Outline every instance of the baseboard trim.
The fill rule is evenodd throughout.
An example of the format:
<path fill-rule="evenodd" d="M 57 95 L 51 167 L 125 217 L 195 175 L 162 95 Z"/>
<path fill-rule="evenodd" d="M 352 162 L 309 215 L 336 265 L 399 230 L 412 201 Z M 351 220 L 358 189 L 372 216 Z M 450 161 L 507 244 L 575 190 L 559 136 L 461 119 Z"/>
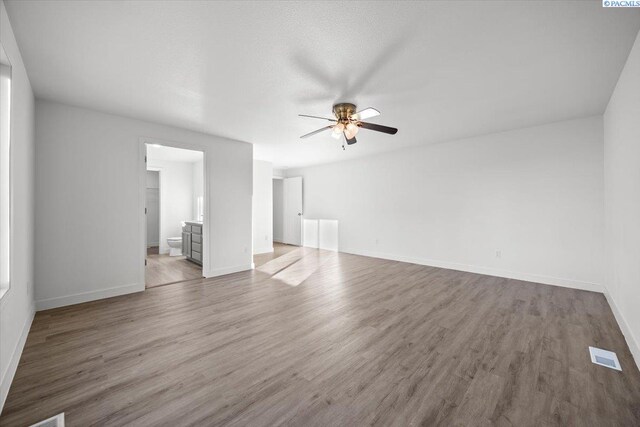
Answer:
<path fill-rule="evenodd" d="M 93 291 L 74 294 L 65 296 L 46 299 L 36 301 L 36 309 L 39 311 L 66 306 L 118 296 L 133 293 L 140 292 L 145 290 L 145 284 L 131 284 L 121 286 Z"/>
<path fill-rule="evenodd" d="M 605 289 L 604 295 L 623 334 L 623 335 L 635 362 L 637 368 L 640 369 L 640 346 L 626 320 L 622 314 L 610 293 Z"/>
<path fill-rule="evenodd" d="M 225 268 L 211 270 L 206 277 L 216 277 L 234 273 L 244 271 L 253 270 L 253 263 L 249 264 L 243 265 Z"/>
<path fill-rule="evenodd" d="M 341 249 L 340 252 L 410 263 L 473 273 L 507 278 L 512 279 L 549 285 L 558 286 L 595 292 L 604 293 L 605 290 L 603 286 L 598 284 L 571 279 L 559 278 L 536 274 L 516 272 L 492 268 L 438 260 L 417 258 L 396 255 L 372 251 L 355 249 L 350 248 L 348 249 Z"/>
<path fill-rule="evenodd" d="M 8 367 L 4 373 L 0 387 L 0 413 L 1 413 L 7 398 L 10 387 L 18 367 L 19 362 L 36 312 L 34 304 L 31 304 L 30 311 L 24 324 L 18 341 L 11 356 Z"/>
<path fill-rule="evenodd" d="M 257 249 L 254 251 L 254 255 L 264 254 L 266 253 L 270 253 L 274 252 L 274 248 L 272 247 L 267 247 L 263 248 Z"/>

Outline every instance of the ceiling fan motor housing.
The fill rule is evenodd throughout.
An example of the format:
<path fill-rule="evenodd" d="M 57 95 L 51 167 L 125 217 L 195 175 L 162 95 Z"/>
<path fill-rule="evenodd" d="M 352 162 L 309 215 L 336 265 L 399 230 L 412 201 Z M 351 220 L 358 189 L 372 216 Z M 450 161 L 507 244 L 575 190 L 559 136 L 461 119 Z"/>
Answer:
<path fill-rule="evenodd" d="M 333 111 L 336 118 L 340 123 L 346 124 L 350 122 L 350 117 L 357 112 L 356 105 L 349 103 L 340 103 L 333 106 Z"/>

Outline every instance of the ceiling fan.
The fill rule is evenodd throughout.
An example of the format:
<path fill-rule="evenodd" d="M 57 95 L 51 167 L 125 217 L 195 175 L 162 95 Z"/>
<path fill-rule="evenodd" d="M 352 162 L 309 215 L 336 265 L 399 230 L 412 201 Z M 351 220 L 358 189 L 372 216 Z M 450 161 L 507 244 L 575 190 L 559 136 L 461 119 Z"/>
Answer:
<path fill-rule="evenodd" d="M 340 103 L 333 106 L 333 111 L 335 119 L 309 115 L 300 114 L 299 116 L 327 120 L 335 123 L 301 136 L 300 138 L 306 138 L 326 130 L 332 129 L 332 136 L 337 139 L 343 137 L 347 144 L 350 145 L 357 143 L 356 136 L 360 128 L 368 129 L 393 135 L 397 133 L 398 129 L 390 127 L 361 121 L 380 115 L 379 111 L 373 108 L 367 108 L 360 111 L 356 111 L 356 105 L 349 103 Z M 342 146 L 344 150 L 344 142 Z"/>

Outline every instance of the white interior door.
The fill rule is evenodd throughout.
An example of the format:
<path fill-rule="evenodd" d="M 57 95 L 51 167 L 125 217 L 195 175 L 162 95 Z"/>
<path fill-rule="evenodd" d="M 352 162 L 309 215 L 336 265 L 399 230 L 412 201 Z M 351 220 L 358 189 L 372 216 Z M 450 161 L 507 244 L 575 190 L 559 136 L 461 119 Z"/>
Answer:
<path fill-rule="evenodd" d="M 301 224 L 303 209 L 302 177 L 294 177 L 283 179 L 283 205 L 284 203 L 283 216 L 284 223 L 283 232 L 283 237 L 284 243 L 299 246 L 302 244 L 301 237 Z"/>

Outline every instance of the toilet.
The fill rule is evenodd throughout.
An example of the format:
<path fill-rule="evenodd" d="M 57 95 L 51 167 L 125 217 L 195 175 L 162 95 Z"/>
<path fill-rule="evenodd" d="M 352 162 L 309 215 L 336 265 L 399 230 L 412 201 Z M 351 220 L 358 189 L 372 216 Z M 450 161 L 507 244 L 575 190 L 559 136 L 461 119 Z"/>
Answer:
<path fill-rule="evenodd" d="M 172 237 L 167 239 L 168 246 L 170 247 L 170 251 L 169 256 L 181 256 L 182 254 L 182 238 L 180 237 Z"/>

